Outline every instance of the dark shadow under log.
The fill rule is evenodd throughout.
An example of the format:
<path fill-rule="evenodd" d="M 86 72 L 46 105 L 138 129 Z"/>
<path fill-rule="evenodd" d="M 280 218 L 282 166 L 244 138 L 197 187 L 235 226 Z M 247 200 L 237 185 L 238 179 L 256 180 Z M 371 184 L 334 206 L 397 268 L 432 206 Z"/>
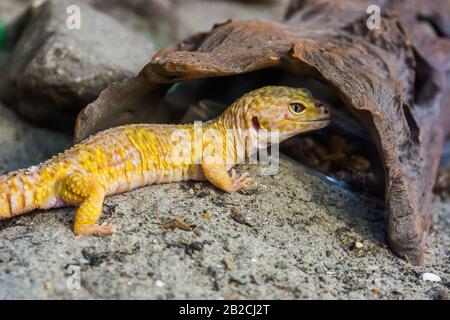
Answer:
<path fill-rule="evenodd" d="M 446 71 L 450 70 L 442 57 L 449 54 L 438 47 L 436 52 L 426 53 L 426 47 L 422 42 L 416 47 L 400 24 L 399 18 L 392 14 L 382 14 L 381 30 L 369 30 L 366 25 L 366 1 L 338 1 L 329 3 L 322 1 L 294 1 L 288 22 L 281 24 L 258 21 L 228 22 L 217 26 L 209 33 L 197 35 L 183 42 L 160 51 L 137 77 L 116 83 L 104 90 L 98 99 L 86 107 L 79 115 L 75 132 L 75 140 L 79 141 L 100 130 L 113 126 L 136 122 L 167 122 L 171 116 L 164 107 L 163 98 L 172 83 L 193 79 L 232 76 L 268 68 L 273 68 L 319 80 L 332 89 L 348 110 L 362 123 L 377 147 L 385 172 L 385 195 L 389 240 L 392 250 L 416 264 L 424 264 L 424 244 L 430 224 L 432 189 L 444 140 L 447 133 L 450 108 Z M 384 11 L 393 6 L 387 1 L 380 1 Z M 441 38 L 441 46 L 448 46 L 448 39 Z M 413 39 L 420 40 L 420 33 L 415 32 Z"/>

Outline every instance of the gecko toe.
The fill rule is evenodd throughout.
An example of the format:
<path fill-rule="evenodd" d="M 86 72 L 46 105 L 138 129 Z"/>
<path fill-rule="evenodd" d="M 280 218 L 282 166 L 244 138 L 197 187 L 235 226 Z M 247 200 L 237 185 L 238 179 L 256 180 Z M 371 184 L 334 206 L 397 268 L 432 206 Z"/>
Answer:
<path fill-rule="evenodd" d="M 244 188 L 248 187 L 248 186 L 251 181 L 251 180 L 250 176 L 248 172 L 246 172 L 241 175 L 234 174 L 236 175 L 233 176 L 232 174 L 233 190 L 234 192 L 238 191 Z"/>
<path fill-rule="evenodd" d="M 96 235 L 103 236 L 107 235 L 111 235 L 116 232 L 117 232 L 117 227 L 113 225 L 105 223 L 104 223 L 100 225 L 96 224 L 81 226 L 79 230 L 76 235 L 76 239 L 81 239 L 88 236 Z"/>

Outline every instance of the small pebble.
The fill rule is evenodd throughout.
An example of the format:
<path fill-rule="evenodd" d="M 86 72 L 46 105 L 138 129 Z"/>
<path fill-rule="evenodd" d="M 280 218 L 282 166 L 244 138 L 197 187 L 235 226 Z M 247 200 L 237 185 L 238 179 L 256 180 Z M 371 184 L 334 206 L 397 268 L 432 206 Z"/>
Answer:
<path fill-rule="evenodd" d="M 211 216 L 209 212 L 205 210 L 202 214 L 203 219 L 208 220 L 212 219 L 211 218 Z"/>
<path fill-rule="evenodd" d="M 193 232 L 197 237 L 201 237 L 202 235 L 202 233 L 200 229 L 199 228 L 195 228 L 193 231 Z"/>
<path fill-rule="evenodd" d="M 228 271 L 232 271 L 234 270 L 234 266 L 231 260 L 227 258 L 226 257 L 223 261 Z"/>
<path fill-rule="evenodd" d="M 12 260 L 12 256 L 10 252 L 6 251 L 2 251 L 1 253 L 0 251 L 0 263 L 6 263 Z"/>
<path fill-rule="evenodd" d="M 194 242 L 189 245 L 190 249 L 192 249 L 194 251 L 201 251 L 203 248 L 203 243 L 198 241 L 196 241 Z"/>
<path fill-rule="evenodd" d="M 51 282 L 50 281 L 46 281 L 44 284 L 45 290 L 50 291 L 48 290 L 52 290 L 53 287 Z"/>
<path fill-rule="evenodd" d="M 232 219 L 238 223 L 251 227 L 254 227 L 253 223 L 249 221 L 249 218 L 244 215 L 240 210 L 238 207 L 232 207 L 231 210 L 231 215 Z"/>
<path fill-rule="evenodd" d="M 422 274 L 422 280 L 427 281 L 436 282 L 440 282 L 441 280 L 441 278 L 437 275 L 433 273 L 426 272 Z"/>
<path fill-rule="evenodd" d="M 257 274 L 253 274 L 252 276 L 255 284 L 260 285 L 262 285 L 264 282 L 263 278 L 259 275 Z"/>
<path fill-rule="evenodd" d="M 357 241 L 354 243 L 355 250 L 356 249 L 358 249 L 359 250 L 363 248 L 364 246 L 361 242 Z"/>
<path fill-rule="evenodd" d="M 319 266 L 315 268 L 315 272 L 319 274 L 325 273 L 326 271 L 324 267 L 323 266 Z"/>
<path fill-rule="evenodd" d="M 381 292 L 382 291 L 378 288 L 375 287 L 370 290 L 375 294 L 380 294 Z"/>
<path fill-rule="evenodd" d="M 160 288 L 164 287 L 165 283 L 160 280 L 157 280 L 155 283 L 156 286 Z"/>

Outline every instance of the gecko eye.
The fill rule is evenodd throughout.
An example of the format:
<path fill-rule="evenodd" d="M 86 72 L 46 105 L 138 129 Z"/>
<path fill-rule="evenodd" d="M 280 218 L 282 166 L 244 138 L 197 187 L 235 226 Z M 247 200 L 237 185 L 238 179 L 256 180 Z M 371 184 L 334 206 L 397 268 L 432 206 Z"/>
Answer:
<path fill-rule="evenodd" d="M 296 115 L 300 114 L 306 110 L 307 108 L 301 103 L 295 102 L 297 103 L 290 103 L 289 105 L 289 109 L 292 113 Z"/>

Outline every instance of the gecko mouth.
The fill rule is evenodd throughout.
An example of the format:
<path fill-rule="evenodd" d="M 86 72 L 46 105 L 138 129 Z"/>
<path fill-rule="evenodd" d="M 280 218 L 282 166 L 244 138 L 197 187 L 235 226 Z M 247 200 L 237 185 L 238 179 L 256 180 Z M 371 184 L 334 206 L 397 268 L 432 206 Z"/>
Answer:
<path fill-rule="evenodd" d="M 313 120 L 303 121 L 299 121 L 297 122 L 304 123 L 320 123 L 329 122 L 332 120 L 330 119 L 323 119 L 319 120 Z"/>

